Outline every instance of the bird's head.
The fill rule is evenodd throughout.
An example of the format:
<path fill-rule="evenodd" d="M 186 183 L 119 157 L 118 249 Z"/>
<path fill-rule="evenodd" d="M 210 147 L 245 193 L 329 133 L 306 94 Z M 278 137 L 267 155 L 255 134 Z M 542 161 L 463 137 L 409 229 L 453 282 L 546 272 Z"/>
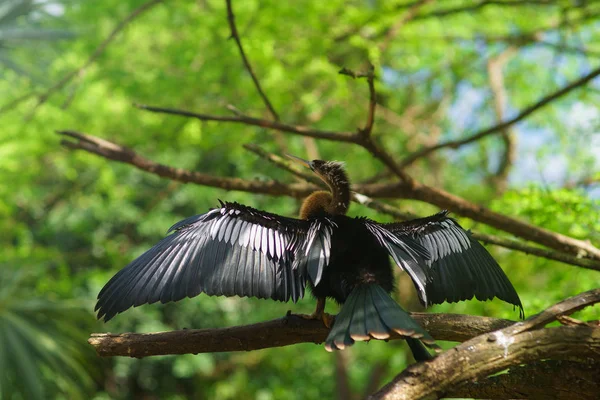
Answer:
<path fill-rule="evenodd" d="M 302 165 L 310 169 L 321 179 L 330 186 L 338 186 L 332 184 L 341 183 L 347 184 L 348 180 L 344 169 L 344 165 L 342 162 L 334 161 L 314 160 L 310 161 L 294 156 L 287 154 L 287 156 Z"/>
<path fill-rule="evenodd" d="M 301 216 L 304 218 L 316 214 L 322 210 L 329 214 L 341 215 L 345 215 L 348 209 L 350 201 L 350 183 L 347 176 L 342 162 L 318 160 L 309 161 L 290 155 L 286 155 L 295 161 L 310 169 L 322 180 L 327 184 L 331 192 L 319 191 L 314 193 L 306 199 L 301 210 Z"/>

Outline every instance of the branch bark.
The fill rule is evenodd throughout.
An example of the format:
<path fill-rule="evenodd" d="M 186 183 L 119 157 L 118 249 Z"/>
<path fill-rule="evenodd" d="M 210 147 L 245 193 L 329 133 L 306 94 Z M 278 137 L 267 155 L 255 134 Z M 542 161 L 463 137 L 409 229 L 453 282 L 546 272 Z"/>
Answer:
<path fill-rule="evenodd" d="M 114 334 L 110 333 L 93 333 L 88 341 L 101 357 L 126 356 L 139 358 L 158 355 L 239 351 L 246 351 L 285 346 L 301 343 L 322 343 L 330 331 L 321 321 L 309 320 L 290 314 L 282 318 L 251 325 L 211 329 L 187 329 L 175 331 L 143 334 L 135 333 Z M 412 317 L 418 322 L 437 340 L 464 341 L 478 335 L 512 325 L 514 321 L 500 319 L 454 314 L 437 314 L 411 313 Z M 391 338 L 398 339 L 399 335 Z"/>
<path fill-rule="evenodd" d="M 496 336 L 488 335 L 478 337 L 440 355 L 430 362 L 416 364 L 408 368 L 380 391 L 373 395 L 370 399 L 402 400 L 426 398 L 428 396 L 444 397 L 444 393 L 459 384 L 484 377 L 503 370 L 511 366 L 544 359 L 586 360 L 590 358 L 600 362 L 600 329 L 580 326 L 575 327 L 563 326 L 526 332 L 515 335 L 507 335 L 502 331 L 497 332 Z"/>
<path fill-rule="evenodd" d="M 583 400 L 597 400 L 600 387 L 600 362 L 582 362 L 547 360 L 520 366 L 512 367 L 505 373 L 474 382 L 468 382 L 450 390 L 445 394 L 445 398 L 474 398 L 497 399 L 514 399 L 521 398 L 570 400 L 574 399 Z"/>

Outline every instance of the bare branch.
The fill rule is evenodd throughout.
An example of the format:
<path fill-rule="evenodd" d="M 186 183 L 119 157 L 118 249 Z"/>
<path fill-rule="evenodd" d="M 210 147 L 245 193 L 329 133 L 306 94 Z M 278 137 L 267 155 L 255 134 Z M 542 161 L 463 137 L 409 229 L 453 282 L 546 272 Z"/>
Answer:
<path fill-rule="evenodd" d="M 286 317 L 250 325 L 225 328 L 193 330 L 189 329 L 167 332 L 141 334 L 133 333 L 114 334 L 108 333 L 92 334 L 88 341 L 96 350 L 99 355 L 104 357 L 115 356 L 143 357 L 169 354 L 208 353 L 234 351 L 246 351 L 285 346 L 301 343 L 322 343 L 330 331 L 320 321 L 308 320 L 289 313 Z M 514 321 L 500 319 L 454 314 L 436 314 L 412 313 L 411 316 L 418 322 L 437 340 L 464 341 L 478 335 L 512 325 Z M 399 335 L 391 338 L 398 339 Z"/>
<path fill-rule="evenodd" d="M 369 109 L 367 119 L 365 126 L 359 133 L 365 137 L 370 136 L 372 131 L 375 120 L 376 100 L 376 93 L 374 83 L 374 77 L 375 79 L 374 70 L 374 66 L 370 64 L 367 79 L 369 90 Z"/>
<path fill-rule="evenodd" d="M 594 270 L 600 271 L 600 261 L 574 256 L 560 252 L 548 250 L 525 244 L 516 240 L 478 232 L 471 232 L 474 238 L 482 242 L 495 245 L 522 252 L 527 254 L 581 267 Z"/>
<path fill-rule="evenodd" d="M 250 181 L 238 178 L 218 177 L 193 171 L 170 167 L 152 161 L 141 156 L 131 149 L 100 138 L 73 131 L 59 131 L 56 133 L 76 140 L 62 140 L 61 144 L 71 149 L 81 149 L 108 159 L 132 165 L 141 170 L 177 181 L 185 183 L 192 183 L 229 190 L 236 190 L 280 196 L 288 196 L 298 198 L 304 197 L 316 190 L 315 186 L 304 184 L 284 184 L 273 180 L 267 182 L 255 180 Z"/>
<path fill-rule="evenodd" d="M 178 109 L 150 106 L 149 105 L 135 104 L 140 109 L 156 113 L 161 113 L 193 118 L 203 121 L 213 121 L 237 123 L 282 131 L 298 135 L 311 137 L 321 139 L 350 143 L 355 143 L 356 139 L 354 138 L 355 134 L 351 132 L 343 132 L 319 130 L 304 126 L 296 125 L 291 125 L 279 122 L 239 115 L 233 116 L 219 116 L 203 114 Z"/>
<path fill-rule="evenodd" d="M 231 32 L 231 37 L 235 40 L 245 67 L 252 79 L 256 88 L 260 95 L 265 105 L 268 109 L 275 121 L 279 121 L 279 116 L 268 98 L 264 92 L 253 70 L 246 54 L 243 48 L 241 41 L 235 22 L 235 17 L 232 6 L 231 0 L 226 0 L 228 19 Z"/>
<path fill-rule="evenodd" d="M 505 335 L 502 330 L 498 332 L 502 340 L 489 341 L 494 334 L 483 335 L 464 343 L 453 350 L 443 353 L 430 362 L 412 365 L 399 375 L 393 381 L 371 397 L 371 399 L 400 400 L 416 399 L 431 396 L 444 397 L 444 393 L 459 384 L 479 379 L 513 366 L 543 359 L 565 359 L 585 361 L 590 358 L 600 361 L 600 329 L 585 327 L 555 327 L 512 335 Z"/>
<path fill-rule="evenodd" d="M 419 15 L 413 19 L 441 18 L 460 13 L 473 13 L 481 10 L 489 6 L 506 6 L 510 7 L 519 6 L 555 6 L 554 2 L 546 0 L 479 0 L 468 5 L 432 11 L 433 12 Z"/>
<path fill-rule="evenodd" d="M 584 292 L 576 296 L 564 300 L 533 316 L 522 322 L 515 324 L 510 332 L 513 334 L 519 333 L 542 327 L 551 322 L 555 321 L 558 317 L 568 315 L 594 304 L 600 302 L 600 288 Z"/>
<path fill-rule="evenodd" d="M 484 233 L 471 231 L 472 236 L 476 239 L 485 243 L 491 244 L 532 255 L 556 261 L 589 269 L 600 271 L 600 261 L 574 256 L 561 252 L 548 250 L 525 244 L 516 240 Z M 403 220 L 408 220 L 420 217 L 407 212 L 402 211 L 396 207 L 371 199 L 366 196 L 359 194 L 354 194 L 353 200 L 368 207 Z"/>
<path fill-rule="evenodd" d="M 500 133 L 512 125 L 524 119 L 538 110 L 576 89 L 579 88 L 600 75 L 600 68 L 597 68 L 588 74 L 569 84 L 557 91 L 545 97 L 521 111 L 518 115 L 513 118 L 496 125 L 473 134 L 463 139 L 444 142 L 433 146 L 423 148 L 415 152 L 408 156 L 399 164 L 400 168 L 405 168 L 421 158 L 426 156 L 435 151 L 446 148 L 451 148 L 455 149 L 474 142 L 487 136 Z"/>

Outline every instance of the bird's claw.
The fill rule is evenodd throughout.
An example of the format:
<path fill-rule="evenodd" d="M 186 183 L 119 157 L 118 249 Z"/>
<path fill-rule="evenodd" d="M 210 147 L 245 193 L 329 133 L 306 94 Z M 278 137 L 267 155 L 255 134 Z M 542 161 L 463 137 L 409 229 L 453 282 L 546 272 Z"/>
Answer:
<path fill-rule="evenodd" d="M 307 320 L 318 320 L 322 321 L 325 326 L 325 327 L 330 328 L 332 327 L 336 316 L 323 312 L 320 313 L 314 312 L 311 314 L 292 314 Z"/>

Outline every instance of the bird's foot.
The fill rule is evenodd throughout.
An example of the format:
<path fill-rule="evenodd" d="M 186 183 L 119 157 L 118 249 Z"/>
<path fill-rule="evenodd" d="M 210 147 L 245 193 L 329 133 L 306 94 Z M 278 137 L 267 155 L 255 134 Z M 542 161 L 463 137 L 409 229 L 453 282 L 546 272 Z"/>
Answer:
<path fill-rule="evenodd" d="M 328 328 L 332 328 L 335 318 L 335 316 L 324 312 L 314 312 L 311 314 L 291 314 L 307 320 L 318 320 L 322 321 L 324 325 Z"/>

